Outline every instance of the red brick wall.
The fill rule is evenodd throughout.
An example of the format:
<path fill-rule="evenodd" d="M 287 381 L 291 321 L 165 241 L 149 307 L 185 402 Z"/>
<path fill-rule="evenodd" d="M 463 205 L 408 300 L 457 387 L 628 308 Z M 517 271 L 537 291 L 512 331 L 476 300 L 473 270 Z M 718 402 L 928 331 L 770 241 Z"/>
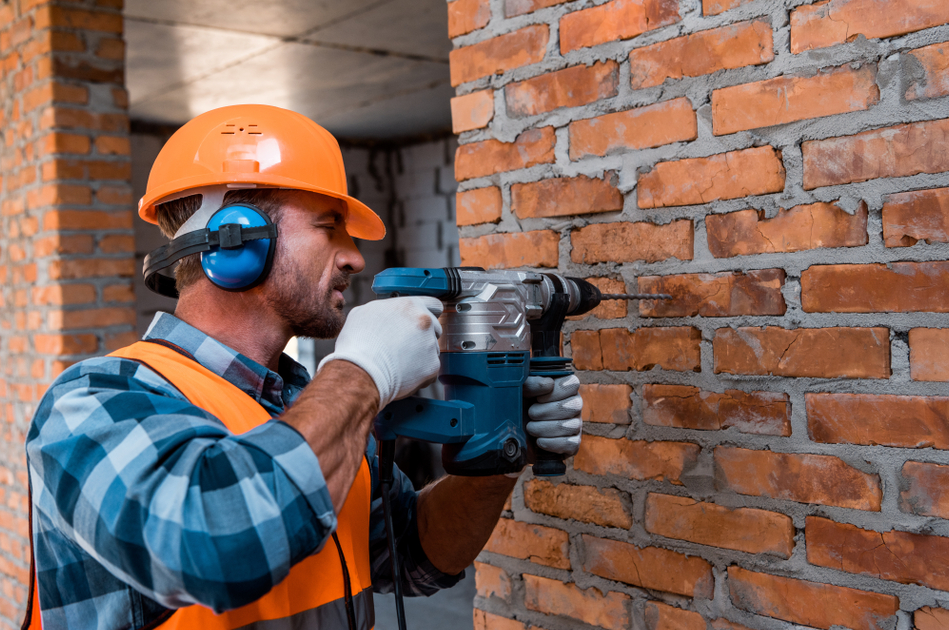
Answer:
<path fill-rule="evenodd" d="M 135 317 L 132 277 L 134 270 L 127 105 L 124 83 L 124 44 L 122 38 L 122 0 L 84 0 L 74 1 L 10 0 L 0 3 L 0 120 L 3 132 L 0 199 L 0 455 L 0 626 L 17 627 L 25 602 L 29 564 L 27 475 L 23 443 L 36 404 L 53 378 L 74 361 L 125 344 L 132 334 Z"/>
<path fill-rule="evenodd" d="M 449 2 L 454 118 L 460 141 L 456 162 L 462 263 L 489 266 L 546 268 L 592 278 L 613 290 L 671 292 L 674 301 L 612 304 L 568 324 L 565 338 L 584 387 L 586 424 L 583 445 L 564 478 L 544 481 L 525 475 L 478 566 L 475 628 L 733 629 L 842 626 L 859 630 L 949 628 L 949 541 L 949 140 L 949 3 L 941 0 L 591 0 L 456 0 Z"/>

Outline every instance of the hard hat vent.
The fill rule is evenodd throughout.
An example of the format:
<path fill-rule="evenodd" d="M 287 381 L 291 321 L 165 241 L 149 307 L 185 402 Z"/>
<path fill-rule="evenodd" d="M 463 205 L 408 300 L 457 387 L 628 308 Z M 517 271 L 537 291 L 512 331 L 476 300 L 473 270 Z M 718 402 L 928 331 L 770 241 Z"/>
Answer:
<path fill-rule="evenodd" d="M 249 124 L 242 126 L 238 126 L 237 124 L 227 123 L 221 133 L 221 135 L 234 135 L 240 133 L 245 133 L 249 135 L 262 135 L 263 133 L 257 124 Z"/>

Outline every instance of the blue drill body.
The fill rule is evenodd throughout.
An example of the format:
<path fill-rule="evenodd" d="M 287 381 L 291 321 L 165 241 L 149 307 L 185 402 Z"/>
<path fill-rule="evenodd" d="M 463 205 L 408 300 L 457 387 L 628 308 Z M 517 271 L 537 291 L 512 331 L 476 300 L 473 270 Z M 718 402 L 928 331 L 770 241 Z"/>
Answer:
<path fill-rule="evenodd" d="M 489 271 L 473 268 L 424 269 L 418 268 L 391 268 L 375 276 L 372 289 L 379 296 L 430 296 L 442 300 L 446 308 L 440 319 L 442 327 L 439 381 L 444 385 L 446 401 L 412 397 L 390 403 L 376 418 L 376 435 L 381 441 L 403 436 L 443 444 L 443 465 L 448 473 L 469 476 L 492 475 L 520 471 L 528 462 L 528 450 L 533 448 L 534 472 L 540 475 L 564 474 L 562 457 L 542 451 L 531 445 L 524 430 L 527 406 L 523 397 L 523 385 L 529 375 L 558 376 L 570 375 L 569 360 L 559 356 L 559 338 L 564 316 L 591 309 L 591 300 L 584 300 L 577 282 L 592 288 L 582 280 L 529 272 Z"/>

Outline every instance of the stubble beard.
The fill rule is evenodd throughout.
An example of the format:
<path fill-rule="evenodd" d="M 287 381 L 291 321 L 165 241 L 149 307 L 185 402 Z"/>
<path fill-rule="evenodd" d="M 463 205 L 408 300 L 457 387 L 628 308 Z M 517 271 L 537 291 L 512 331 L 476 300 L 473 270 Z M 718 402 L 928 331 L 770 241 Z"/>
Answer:
<path fill-rule="evenodd" d="M 324 290 L 301 273 L 278 272 L 273 279 L 272 306 L 276 312 L 284 318 L 294 336 L 318 339 L 336 338 L 341 330 L 345 321 L 342 305 L 338 303 L 333 294 L 335 286 L 348 285 L 349 274 L 342 272 L 334 274 L 329 286 Z"/>

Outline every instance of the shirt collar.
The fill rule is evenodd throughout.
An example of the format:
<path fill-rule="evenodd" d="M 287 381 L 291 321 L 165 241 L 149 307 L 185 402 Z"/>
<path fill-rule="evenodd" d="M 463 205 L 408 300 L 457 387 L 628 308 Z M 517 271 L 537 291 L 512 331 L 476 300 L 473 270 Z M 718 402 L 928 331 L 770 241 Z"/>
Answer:
<path fill-rule="evenodd" d="M 272 371 L 168 313 L 157 312 L 143 338 L 147 341 L 163 341 L 176 346 L 190 355 L 202 366 L 231 383 L 249 395 L 271 412 L 280 413 L 293 401 L 311 378 L 304 367 L 285 354 L 281 354 L 277 372 Z"/>

